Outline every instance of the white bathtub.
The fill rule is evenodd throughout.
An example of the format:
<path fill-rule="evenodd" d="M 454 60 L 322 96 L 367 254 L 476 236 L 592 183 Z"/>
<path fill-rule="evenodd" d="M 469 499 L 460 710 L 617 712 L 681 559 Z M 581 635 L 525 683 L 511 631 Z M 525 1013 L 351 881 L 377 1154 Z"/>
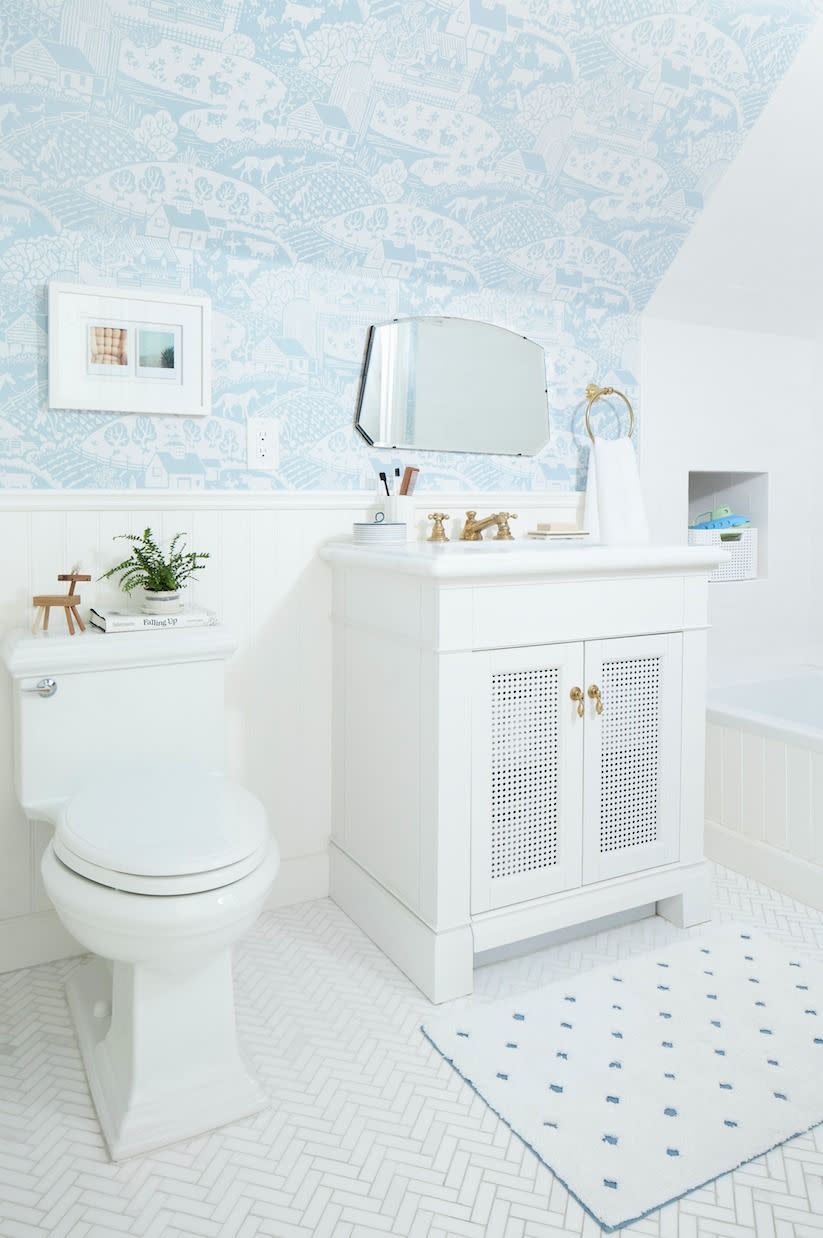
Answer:
<path fill-rule="evenodd" d="M 707 719 L 706 819 L 706 851 L 711 858 L 813 906 L 823 909 L 823 670 L 812 666 L 710 691 Z"/>

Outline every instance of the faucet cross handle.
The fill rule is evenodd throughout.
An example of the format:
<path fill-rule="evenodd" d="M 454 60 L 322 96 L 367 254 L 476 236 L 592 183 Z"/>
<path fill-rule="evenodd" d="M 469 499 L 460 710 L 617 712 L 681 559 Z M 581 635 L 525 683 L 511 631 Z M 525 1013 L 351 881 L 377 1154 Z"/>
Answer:
<path fill-rule="evenodd" d="M 428 518 L 434 522 L 432 530 L 428 540 L 432 542 L 447 542 L 449 539 L 445 531 L 444 521 L 451 519 L 448 513 L 436 512 L 434 513 L 429 513 Z"/>
<path fill-rule="evenodd" d="M 494 540 L 514 540 L 509 525 L 509 521 L 518 518 L 517 513 L 503 512 L 497 513 L 497 520 L 498 530 L 495 536 Z"/>

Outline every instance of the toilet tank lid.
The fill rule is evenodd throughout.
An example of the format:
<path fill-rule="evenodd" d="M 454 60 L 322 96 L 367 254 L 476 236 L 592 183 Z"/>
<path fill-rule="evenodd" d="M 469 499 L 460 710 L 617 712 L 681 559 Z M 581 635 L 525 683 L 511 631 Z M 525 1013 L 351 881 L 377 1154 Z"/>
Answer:
<path fill-rule="evenodd" d="M 238 642 L 222 624 L 182 630 L 105 634 L 88 626 L 86 632 L 71 636 L 51 632 L 34 634 L 24 630 L 12 631 L 3 643 L 0 653 L 9 673 L 16 679 L 87 671 L 170 664 L 191 661 L 226 659 L 235 651 Z"/>
<path fill-rule="evenodd" d="M 264 806 L 250 791 L 219 774 L 206 774 L 193 770 L 165 770 L 145 771 L 125 768 L 108 772 L 75 794 L 59 814 L 56 833 L 62 844 L 79 857 L 106 870 L 142 876 L 178 876 L 209 872 L 240 862 L 257 852 L 265 842 L 269 830 Z"/>

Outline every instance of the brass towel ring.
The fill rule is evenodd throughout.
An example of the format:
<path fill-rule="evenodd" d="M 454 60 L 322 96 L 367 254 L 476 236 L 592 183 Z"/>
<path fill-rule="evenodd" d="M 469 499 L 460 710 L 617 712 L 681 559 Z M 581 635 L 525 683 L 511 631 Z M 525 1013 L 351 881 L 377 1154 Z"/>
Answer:
<path fill-rule="evenodd" d="M 591 409 L 595 402 L 604 396 L 614 395 L 622 399 L 628 409 L 629 419 L 628 437 L 632 438 L 634 427 L 634 414 L 632 406 L 625 394 L 612 387 L 600 387 L 592 383 L 587 386 L 585 393 L 588 401 L 585 413 L 585 420 L 586 430 L 590 439 L 594 444 L 594 436 L 591 425 L 590 416 Z"/>

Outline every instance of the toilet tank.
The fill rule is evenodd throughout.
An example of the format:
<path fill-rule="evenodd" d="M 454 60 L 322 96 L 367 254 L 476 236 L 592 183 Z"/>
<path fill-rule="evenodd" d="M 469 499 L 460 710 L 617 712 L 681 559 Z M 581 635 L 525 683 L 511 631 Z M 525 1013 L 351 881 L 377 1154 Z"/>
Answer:
<path fill-rule="evenodd" d="M 51 816 L 51 811 L 104 768 L 126 764 L 135 771 L 133 786 L 124 785 L 124 795 L 140 793 L 140 771 L 162 762 L 222 772 L 224 765 L 224 664 L 236 646 L 226 629 L 215 626 L 181 631 L 104 634 L 90 631 L 76 636 L 14 633 L 5 642 L 2 655 L 13 681 L 16 787 L 18 798 L 29 816 Z M 43 679 L 53 680 L 57 687 L 51 696 L 41 695 L 36 688 Z"/>

